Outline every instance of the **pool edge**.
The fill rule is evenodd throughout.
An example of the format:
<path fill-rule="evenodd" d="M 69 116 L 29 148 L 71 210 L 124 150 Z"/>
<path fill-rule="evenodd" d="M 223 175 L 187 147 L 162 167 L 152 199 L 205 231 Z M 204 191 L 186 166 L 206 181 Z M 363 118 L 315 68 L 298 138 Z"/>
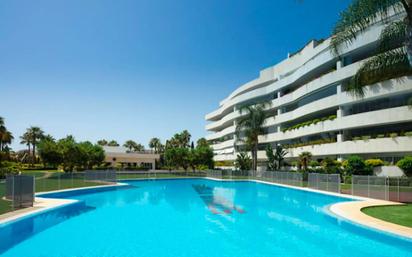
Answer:
<path fill-rule="evenodd" d="M 41 197 L 50 194 L 63 193 L 67 192 L 82 191 L 86 191 L 96 189 L 109 188 L 113 187 L 126 186 L 129 184 L 123 183 L 115 183 L 117 184 L 94 186 L 91 187 L 73 188 L 44 192 L 36 193 L 34 202 L 32 207 L 17 210 L 0 215 L 0 227 L 5 225 L 31 216 L 36 215 L 55 209 L 62 207 L 79 202 L 78 200 L 72 199 L 53 198 Z"/>

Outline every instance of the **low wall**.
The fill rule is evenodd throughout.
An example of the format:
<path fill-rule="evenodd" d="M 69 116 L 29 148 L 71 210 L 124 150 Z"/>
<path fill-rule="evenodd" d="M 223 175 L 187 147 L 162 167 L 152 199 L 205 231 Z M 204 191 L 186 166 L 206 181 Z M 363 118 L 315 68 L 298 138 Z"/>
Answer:
<path fill-rule="evenodd" d="M 380 167 L 375 167 L 374 170 L 374 175 L 381 177 L 398 177 L 406 175 L 404 173 L 399 167 L 395 166 L 382 166 Z"/>

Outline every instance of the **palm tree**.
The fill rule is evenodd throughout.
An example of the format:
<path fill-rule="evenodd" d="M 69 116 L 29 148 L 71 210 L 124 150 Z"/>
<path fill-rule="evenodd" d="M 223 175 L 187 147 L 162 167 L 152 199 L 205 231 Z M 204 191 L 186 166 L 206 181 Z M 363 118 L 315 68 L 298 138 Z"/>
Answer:
<path fill-rule="evenodd" d="M 257 171 L 257 162 L 258 142 L 258 136 L 264 134 L 264 130 L 263 125 L 267 116 L 264 109 L 265 109 L 266 103 L 262 103 L 254 106 L 245 106 L 240 109 L 240 114 L 246 114 L 237 121 L 236 130 L 237 140 L 245 142 L 251 148 L 252 158 L 252 169 Z"/>
<path fill-rule="evenodd" d="M 20 144 L 25 144 L 28 148 L 28 152 L 27 152 L 30 157 L 31 153 L 31 146 L 30 137 L 28 133 L 29 132 L 25 132 L 20 138 L 21 140 Z"/>
<path fill-rule="evenodd" d="M 161 143 L 160 139 L 155 137 L 156 138 L 152 138 L 149 142 L 149 147 L 152 149 L 154 149 L 154 152 L 157 153 L 159 152 Z"/>
<path fill-rule="evenodd" d="M 109 143 L 104 139 L 100 140 L 98 140 L 97 143 L 98 145 L 103 146 L 105 146 Z"/>
<path fill-rule="evenodd" d="M 33 165 L 36 159 L 36 147 L 39 142 L 44 136 L 44 131 L 39 128 L 40 127 L 33 126 L 29 128 L 28 128 L 24 134 L 21 138 L 22 139 L 21 143 L 23 144 L 27 144 L 29 148 L 29 154 L 30 152 L 30 143 L 32 146 L 32 165 Z"/>
<path fill-rule="evenodd" d="M 288 153 L 281 145 L 277 145 L 276 147 L 274 156 L 276 161 L 277 161 L 277 169 L 281 169 L 282 163 L 284 159 L 284 158 L 287 154 Z"/>
<path fill-rule="evenodd" d="M 341 16 L 334 29 L 331 44 L 331 48 L 334 54 L 339 56 L 343 47 L 350 45 L 359 35 L 375 22 L 383 20 L 388 17 L 390 11 L 392 10 L 397 14 L 406 14 L 404 20 L 394 21 L 386 26 L 381 33 L 379 41 L 378 53 L 364 63 L 350 82 L 347 88 L 350 93 L 360 97 L 365 96 L 364 87 L 378 82 L 403 76 L 412 75 L 412 0 L 355 0 Z"/>
<path fill-rule="evenodd" d="M 112 140 L 106 144 L 109 146 L 115 146 L 115 147 L 119 146 L 118 142 L 114 140 Z"/>
<path fill-rule="evenodd" d="M 132 140 L 129 140 L 127 141 L 122 145 L 127 148 L 128 148 L 128 149 L 131 153 L 135 148 L 136 150 L 137 144 L 136 142 Z"/>
<path fill-rule="evenodd" d="M 301 166 L 303 170 L 307 170 L 308 169 L 308 165 L 312 157 L 312 153 L 310 152 L 302 152 L 299 156 L 299 161 Z"/>
<path fill-rule="evenodd" d="M 138 143 L 137 143 L 134 149 L 134 151 L 139 152 L 141 152 L 145 150 L 145 148 L 142 144 Z"/>
<path fill-rule="evenodd" d="M 12 141 L 14 138 L 11 132 L 7 130 L 3 131 L 0 131 L 0 151 L 4 151 L 7 145 L 12 143 Z"/>

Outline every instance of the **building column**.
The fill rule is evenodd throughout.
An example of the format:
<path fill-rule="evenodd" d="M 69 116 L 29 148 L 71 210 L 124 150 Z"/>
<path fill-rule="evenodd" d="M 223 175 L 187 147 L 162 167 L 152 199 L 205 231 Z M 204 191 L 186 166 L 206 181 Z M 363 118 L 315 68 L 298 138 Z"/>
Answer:
<path fill-rule="evenodd" d="M 339 69 L 343 68 L 343 60 L 339 59 L 336 64 L 336 68 Z"/>
<path fill-rule="evenodd" d="M 337 133 L 337 141 L 338 143 L 343 142 L 344 137 L 343 139 L 343 133 L 341 132 L 340 131 L 338 135 Z"/>

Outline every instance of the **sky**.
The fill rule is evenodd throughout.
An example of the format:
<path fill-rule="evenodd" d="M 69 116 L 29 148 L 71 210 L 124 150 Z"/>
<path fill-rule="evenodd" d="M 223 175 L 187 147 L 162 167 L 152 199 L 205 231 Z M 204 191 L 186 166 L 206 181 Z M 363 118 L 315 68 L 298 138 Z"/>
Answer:
<path fill-rule="evenodd" d="M 72 135 L 78 140 L 95 142 L 100 139 L 116 140 L 121 144 L 129 138 L 145 145 L 153 137 L 159 137 L 164 141 L 177 132 L 187 129 L 195 140 L 206 135 L 204 115 L 218 108 L 218 103 L 239 86 L 259 76 L 259 71 L 286 58 L 289 52 L 295 52 L 312 39 L 328 37 L 341 12 L 349 5 L 350 0 L 196 0 L 1 0 L 0 5 L 0 116 L 4 117 L 7 127 L 15 137 L 12 147 L 16 150 L 25 148 L 20 142 L 19 138 L 29 126 L 38 126 L 56 138 Z"/>

